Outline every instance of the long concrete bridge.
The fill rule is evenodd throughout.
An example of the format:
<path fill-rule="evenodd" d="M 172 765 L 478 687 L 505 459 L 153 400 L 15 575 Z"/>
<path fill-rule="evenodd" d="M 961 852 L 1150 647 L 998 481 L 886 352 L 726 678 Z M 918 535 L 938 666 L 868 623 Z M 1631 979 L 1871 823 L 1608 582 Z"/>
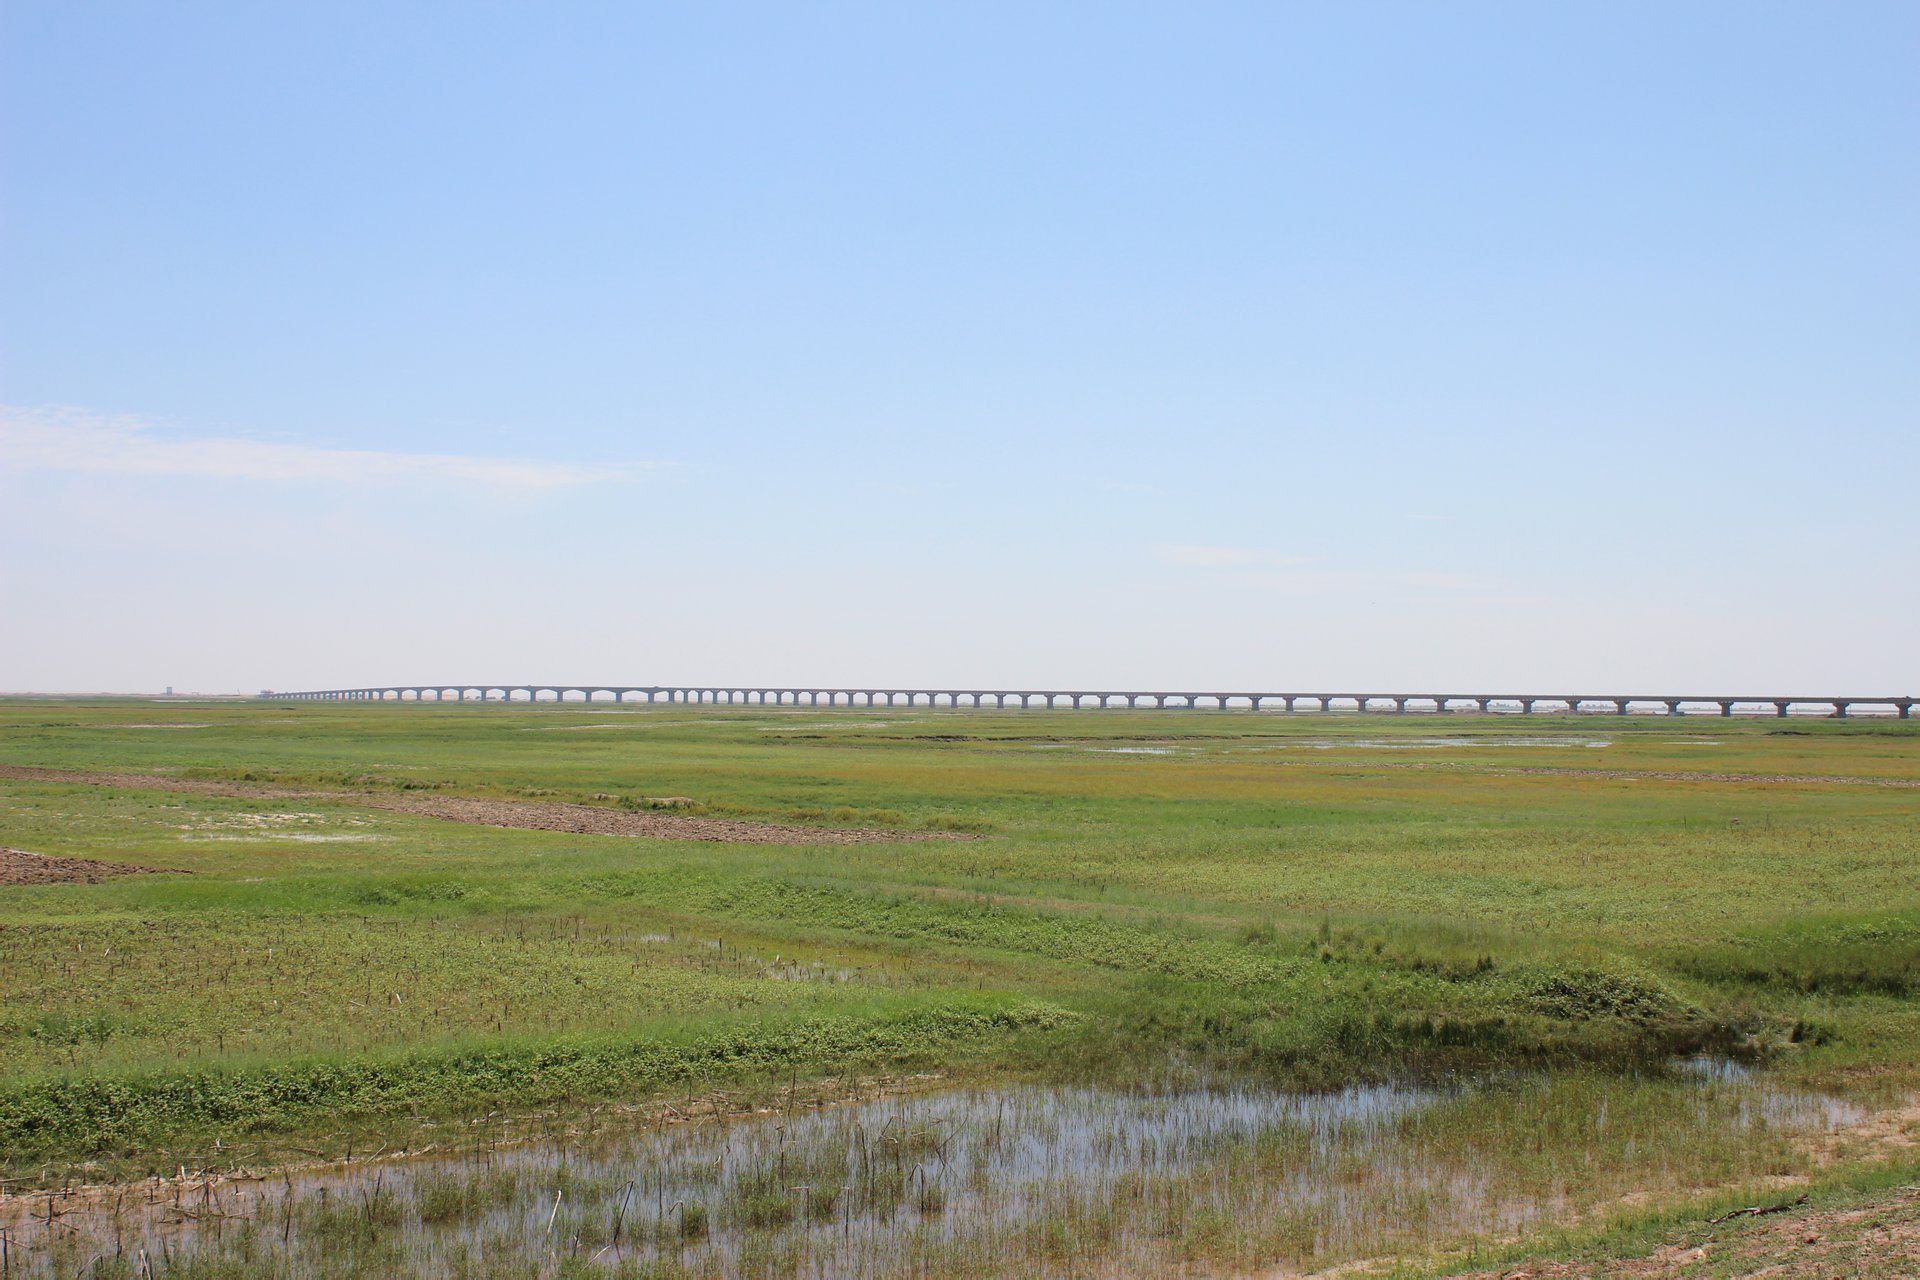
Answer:
<path fill-rule="evenodd" d="M 1406 694 L 1402 693 L 1061 690 L 976 688 L 945 689 L 724 686 L 622 686 L 591 684 L 495 684 L 404 685 L 284 692 L 262 691 L 261 698 L 297 701 L 639 702 L 713 706 L 898 707 L 1092 709 L 1100 708 L 1402 713 L 1733 715 L 1737 714 L 1850 716 L 1864 713 L 1912 718 L 1917 699 L 1911 696 L 1849 697 L 1584 695 L 1580 694 Z"/>

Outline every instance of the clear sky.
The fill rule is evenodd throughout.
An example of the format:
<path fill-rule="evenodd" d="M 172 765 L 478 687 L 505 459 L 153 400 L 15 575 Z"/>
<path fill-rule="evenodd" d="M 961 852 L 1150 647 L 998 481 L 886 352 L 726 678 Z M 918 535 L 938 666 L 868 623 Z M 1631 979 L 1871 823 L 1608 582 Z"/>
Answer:
<path fill-rule="evenodd" d="M 1660 692 L 1920 692 L 1920 8 L 1912 3 L 477 3 L 131 3 L 7 0 L 0 33 L 0 690 L 246 690 L 425 680 L 1579 689 Z"/>

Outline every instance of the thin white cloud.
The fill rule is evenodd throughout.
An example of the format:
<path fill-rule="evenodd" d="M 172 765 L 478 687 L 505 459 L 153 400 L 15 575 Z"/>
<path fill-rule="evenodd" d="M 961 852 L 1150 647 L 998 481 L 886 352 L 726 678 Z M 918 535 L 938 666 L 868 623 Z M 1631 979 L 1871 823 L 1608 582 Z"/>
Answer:
<path fill-rule="evenodd" d="M 157 433 L 153 423 L 135 416 L 103 416 L 76 409 L 0 406 L 0 469 L 11 471 L 50 470 L 268 481 L 398 482 L 428 480 L 505 489 L 536 490 L 633 479 L 649 466 L 606 466 L 464 455 L 337 449 L 227 437 L 181 438 Z"/>

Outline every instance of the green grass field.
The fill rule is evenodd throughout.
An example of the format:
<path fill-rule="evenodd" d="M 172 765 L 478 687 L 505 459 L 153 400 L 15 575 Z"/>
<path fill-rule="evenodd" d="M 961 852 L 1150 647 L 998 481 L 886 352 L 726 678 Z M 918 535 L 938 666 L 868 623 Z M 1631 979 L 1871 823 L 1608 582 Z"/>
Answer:
<path fill-rule="evenodd" d="M 0 777 L 0 847 L 192 872 L 0 888 L 0 1174 L 30 1185 L 439 1142 L 471 1118 L 565 1114 L 603 1106 L 932 1070 L 963 1080 L 1106 1084 L 1210 1080 L 1306 1089 L 1487 1079 L 1644 1080 L 1674 1058 L 1708 1054 L 1749 1062 L 1770 1078 L 1879 1105 L 1920 1086 L 1920 757 L 1914 722 L 1095 712 L 888 712 L 568 706 L 243 704 L 15 700 L 0 704 L 0 764 L 287 785 L 333 795 L 269 800 Z M 420 793 L 644 808 L 648 797 L 687 797 L 679 811 L 748 820 L 963 833 L 970 839 L 797 846 L 674 842 L 475 826 L 365 806 L 361 796 Z M 1699 1167 L 1669 1152 L 1653 1189 L 1677 1195 L 1761 1172 L 1698 1140 Z M 1288 1248 L 1257 1234 L 1155 1256 L 1255 1264 Z"/>

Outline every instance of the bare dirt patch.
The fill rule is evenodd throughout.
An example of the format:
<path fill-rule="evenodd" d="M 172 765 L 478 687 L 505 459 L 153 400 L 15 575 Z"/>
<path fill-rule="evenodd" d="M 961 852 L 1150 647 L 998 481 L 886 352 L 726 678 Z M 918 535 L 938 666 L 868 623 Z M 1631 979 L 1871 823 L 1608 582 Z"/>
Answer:
<path fill-rule="evenodd" d="M 150 790 L 251 799 L 332 799 L 374 809 L 475 824 L 533 830 L 671 840 L 802 845 L 844 845 L 885 842 L 977 839 L 964 833 L 912 831 L 872 828 L 827 828 L 744 820 L 708 818 L 553 802 L 529 803 L 429 795 L 301 789 L 269 784 L 0 765 L 0 778 Z"/>
<path fill-rule="evenodd" d="M 43 855 L 0 846 L 0 886 L 65 883 L 96 883 L 105 878 L 124 875 L 170 873 L 168 869 L 84 859 Z"/>
<path fill-rule="evenodd" d="M 1811 1205 L 1797 1205 L 1719 1224 L 1707 1223 L 1642 1257 L 1526 1264 L 1503 1271 L 1472 1273 L 1472 1280 L 1572 1280 L 1590 1277 L 1766 1276 L 1792 1280 L 1832 1277 L 1912 1277 L 1920 1274 L 1920 1188 L 1907 1188 L 1851 1208 L 1820 1210 Z M 1765 1211 L 1772 1205 L 1754 1205 Z"/>
<path fill-rule="evenodd" d="M 975 838 L 957 833 L 855 828 L 824 828 L 750 821 L 682 816 L 669 813 L 638 812 L 569 803 L 524 803 L 435 796 L 411 796 L 360 801 L 372 807 L 454 821 L 513 828 L 660 839 L 805 845 L 839 845 L 909 840 L 950 840 Z"/>

